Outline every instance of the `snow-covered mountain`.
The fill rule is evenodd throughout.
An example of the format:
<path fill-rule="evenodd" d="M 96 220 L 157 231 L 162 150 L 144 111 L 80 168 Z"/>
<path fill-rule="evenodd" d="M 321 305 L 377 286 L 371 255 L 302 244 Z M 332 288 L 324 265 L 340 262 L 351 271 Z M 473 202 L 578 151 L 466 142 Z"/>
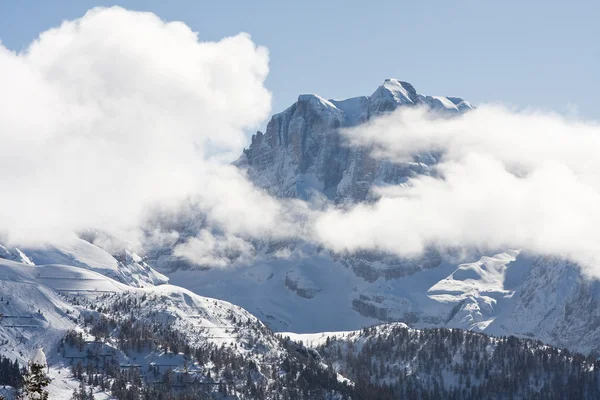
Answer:
<path fill-rule="evenodd" d="M 221 298 L 243 306 L 277 330 L 309 332 L 355 329 L 378 322 L 401 321 L 417 327 L 454 327 L 500 334 L 515 334 L 540 339 L 553 344 L 585 352 L 599 350 L 597 338 L 600 333 L 597 321 L 598 284 L 583 276 L 576 265 L 567 261 L 539 258 L 517 250 L 498 249 L 496 253 L 482 254 L 476 251 L 457 251 L 461 257 L 432 250 L 418 259 L 404 259 L 376 252 L 365 252 L 336 254 L 307 243 L 286 241 L 256 244 L 257 256 L 251 264 L 224 269 L 195 270 L 192 266 L 169 256 L 169 249 L 160 249 L 160 266 L 172 282 L 208 296 Z M 308 199 L 321 196 L 336 203 L 369 201 L 372 190 L 376 185 L 400 184 L 417 174 L 430 174 L 440 155 L 430 153 L 414 155 L 412 161 L 398 164 L 372 157 L 368 149 L 348 146 L 340 132 L 340 128 L 355 126 L 397 108 L 424 105 L 450 115 L 473 109 L 469 103 L 459 98 L 419 95 L 411 84 L 388 78 L 372 95 L 344 100 L 326 100 L 316 95 L 301 95 L 297 102 L 271 119 L 265 133 L 258 132 L 235 165 L 246 171 L 253 182 L 275 196 Z M 193 229 L 183 235 L 193 234 Z"/>
<path fill-rule="evenodd" d="M 249 147 L 235 164 L 246 169 L 253 182 L 274 195 L 285 197 L 308 198 L 316 192 L 338 202 L 366 200 L 373 185 L 405 182 L 412 175 L 428 173 L 430 165 L 436 162 L 436 156 L 431 154 L 416 155 L 412 162 L 397 164 L 371 157 L 369 149 L 346 146 L 339 130 L 345 127 L 353 127 L 399 107 L 426 105 L 436 110 L 451 113 L 459 113 L 473 108 L 469 103 L 459 98 L 419 95 L 409 83 L 388 78 L 372 95 L 341 100 L 326 100 L 317 95 L 300 95 L 297 102 L 281 113 L 274 115 L 268 125 L 265 133 L 259 132 L 253 136 Z"/>

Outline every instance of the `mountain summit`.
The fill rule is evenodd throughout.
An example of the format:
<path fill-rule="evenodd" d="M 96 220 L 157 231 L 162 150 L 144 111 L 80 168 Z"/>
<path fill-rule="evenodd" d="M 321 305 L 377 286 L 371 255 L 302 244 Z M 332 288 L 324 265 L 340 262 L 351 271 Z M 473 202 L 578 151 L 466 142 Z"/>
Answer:
<path fill-rule="evenodd" d="M 428 96 L 418 94 L 411 84 L 395 79 L 387 79 L 371 95 L 340 100 L 327 100 L 315 94 L 300 95 L 297 101 L 283 112 L 274 115 L 268 125 L 265 133 L 259 132 L 253 136 L 249 147 L 236 163 L 240 167 L 246 169 L 254 183 L 276 196 L 307 199 L 316 193 L 320 193 L 337 202 L 366 200 L 370 190 L 376 183 L 396 184 L 404 182 L 414 174 L 428 174 L 430 165 L 437 161 L 431 154 L 417 155 L 414 162 L 395 164 L 372 158 L 367 150 L 348 147 L 340 133 L 340 129 L 359 125 L 377 116 L 401 107 L 422 105 L 443 113 L 460 113 L 473 108 L 467 101 L 454 97 Z"/>

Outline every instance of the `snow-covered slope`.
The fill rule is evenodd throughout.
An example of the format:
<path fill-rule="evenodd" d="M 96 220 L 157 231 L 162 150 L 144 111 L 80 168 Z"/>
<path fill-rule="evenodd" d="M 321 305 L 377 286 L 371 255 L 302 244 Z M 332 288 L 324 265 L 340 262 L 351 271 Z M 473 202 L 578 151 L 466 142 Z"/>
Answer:
<path fill-rule="evenodd" d="M 387 334 L 396 328 L 406 329 L 410 329 L 406 324 L 398 322 L 379 325 L 372 326 L 373 333 L 367 334 L 361 330 L 341 331 L 310 333 L 278 332 L 276 336 L 289 338 L 292 340 L 303 344 L 307 347 L 315 349 L 325 345 L 332 340 L 336 340 L 354 343 L 360 342 L 370 337 L 375 337 Z"/>
<path fill-rule="evenodd" d="M 582 275 L 580 268 L 575 264 L 564 260 L 541 257 L 532 260 L 530 267 L 524 272 L 525 276 L 514 300 L 513 306 L 495 320 L 489 327 L 487 331 L 494 334 L 514 333 L 527 337 L 535 338 L 554 345 L 588 353 L 598 354 L 600 350 L 600 282 Z"/>
<path fill-rule="evenodd" d="M 577 266 L 564 261 L 542 259 L 513 250 L 490 256 L 477 256 L 474 262 L 458 264 L 446 259 L 438 267 L 425 269 L 407 276 L 388 279 L 381 277 L 371 282 L 357 275 L 343 263 L 324 252 L 312 253 L 306 248 L 283 259 L 260 258 L 252 265 L 228 269 L 194 270 L 178 270 L 170 274 L 172 282 L 208 296 L 225 299 L 242 306 L 258 316 L 276 331 L 291 331 L 309 333 L 356 329 L 385 321 L 401 321 L 416 327 L 449 327 L 473 330 L 498 335 L 513 334 L 542 340 L 547 343 L 586 353 L 600 351 L 600 316 L 599 312 L 600 284 L 581 275 Z"/>
<path fill-rule="evenodd" d="M 359 276 L 343 263 L 324 251 L 318 253 L 309 246 L 282 259 L 261 258 L 251 265 L 228 269 L 194 270 L 178 270 L 170 274 L 171 282 L 211 297 L 222 298 L 242 306 L 258 316 L 277 331 L 316 332 L 356 329 L 383 321 L 404 321 L 416 326 L 447 326 L 483 330 L 499 316 L 509 312 L 519 295 L 519 287 L 525 276 L 531 259 L 525 256 L 518 258 L 518 251 L 501 253 L 493 257 L 483 257 L 473 264 L 460 264 L 444 261 L 438 267 L 425 269 L 406 276 L 391 279 L 379 278 L 371 282 Z M 482 275 L 464 273 L 477 268 Z M 493 268 L 493 273 L 486 273 Z"/>
<path fill-rule="evenodd" d="M 283 361 L 304 364 L 310 361 L 297 345 L 291 345 L 280 340 L 258 319 L 240 307 L 223 301 L 200 296 L 182 288 L 167 284 L 142 288 L 132 287 L 85 268 L 61 265 L 34 266 L 0 259 L 0 337 L 4 357 L 18 360 L 24 366 L 42 348 L 47 355 L 52 381 L 49 391 L 52 398 L 68 398 L 79 385 L 77 379 L 83 379 L 99 399 L 126 394 L 113 384 L 124 378 L 128 386 L 137 382 L 132 375 L 122 371 L 134 368 L 141 376 L 144 388 L 154 394 L 152 382 L 159 378 L 178 377 L 178 382 L 184 382 L 187 390 L 198 390 L 198 385 L 207 385 L 203 392 L 212 393 L 224 390 L 241 398 L 253 398 L 252 389 L 267 392 L 283 382 L 293 386 L 297 384 L 295 375 L 286 376 L 285 367 L 279 367 Z M 327 373 L 327 366 L 306 364 L 306 368 L 314 368 L 329 377 L 329 383 L 319 388 L 332 395 L 343 389 L 333 372 Z M 183 390 L 174 382 L 168 383 L 165 392 Z M 104 384 L 93 384 L 101 374 Z M 278 374 L 281 380 L 278 384 L 273 377 Z"/>
<path fill-rule="evenodd" d="M 262 325 L 256 318 L 240 307 L 220 300 L 206 298 L 179 287 L 167 284 L 155 287 L 139 288 L 126 285 L 98 273 L 78 267 L 59 265 L 32 266 L 0 259 L 0 312 L 3 316 L 0 326 L 0 330 L 7 338 L 22 337 L 26 347 L 33 349 L 39 346 L 50 348 L 65 331 L 75 327 L 79 308 L 73 305 L 70 299 L 76 298 L 105 307 L 116 301 L 131 297 L 152 297 L 143 301 L 136 314 L 136 318 L 145 318 L 172 322 L 172 326 L 180 327 L 187 334 L 197 334 L 205 330 L 211 331 L 202 335 L 203 340 L 210 339 L 222 343 L 224 339 L 240 339 L 239 335 L 228 334 L 224 332 L 233 329 L 233 320 Z M 124 313 L 128 313 L 132 310 L 128 309 Z"/>
<path fill-rule="evenodd" d="M 175 398 L 196 398 L 201 391 L 203 398 L 221 399 L 226 395 L 242 399 L 275 399 L 295 392 L 298 399 L 387 398 L 430 396 L 437 398 L 495 398 L 499 395 L 525 397 L 542 392 L 549 398 L 593 398 L 600 392 L 594 359 L 563 352 L 537 342 L 507 338 L 494 338 L 458 330 L 418 330 L 401 323 L 392 323 L 357 331 L 304 334 L 286 333 L 275 335 L 257 318 L 237 305 L 197 295 L 188 290 L 167 284 L 155 287 L 137 288 L 125 285 L 96 272 L 78 267 L 59 265 L 36 266 L 4 260 L 0 262 L 0 337 L 4 357 L 17 358 L 23 365 L 44 350 L 52 380 L 49 388 L 50 398 L 67 399 L 81 385 L 98 399 L 147 397 L 154 398 L 168 393 Z M 507 284 L 499 285 L 501 274 L 507 283 L 507 272 L 519 254 L 515 251 L 459 266 L 432 291 L 449 293 L 454 286 L 459 297 L 475 292 L 470 285 L 487 294 L 508 292 Z M 301 277 L 290 273 L 300 283 L 306 283 Z"/>
<path fill-rule="evenodd" d="M 565 261 L 537 258 L 520 251 L 503 249 L 485 254 L 473 252 L 461 259 L 432 250 L 419 259 L 403 259 L 375 252 L 336 254 L 303 242 L 255 242 L 257 258 L 248 265 L 235 265 L 230 268 L 197 269 L 171 254 L 172 248 L 146 248 L 147 259 L 127 251 L 113 254 L 96 245 L 94 240 L 78 239 L 71 244 L 37 249 L 0 248 L 0 257 L 31 264 L 65 264 L 97 272 L 119 282 L 94 276 L 75 280 L 76 273 L 61 266 L 46 266 L 36 271 L 67 275 L 67 279 L 37 276 L 31 278 L 43 288 L 67 294 L 98 296 L 123 292 L 113 285 L 123 284 L 133 294 L 131 287 L 148 287 L 148 291 L 172 290 L 172 286 L 150 288 L 168 281 L 198 294 L 231 302 L 247 310 L 278 331 L 314 332 L 351 330 L 381 322 L 402 321 L 414 327 L 448 327 L 474 330 L 500 335 L 517 334 L 587 353 L 600 350 L 600 285 L 581 276 L 576 265 Z M 256 133 L 249 147 L 237 162 L 257 185 L 277 196 L 304 198 L 322 196 L 333 202 L 369 201 L 372 188 L 378 185 L 402 183 L 415 174 L 429 174 L 439 156 L 435 154 L 418 154 L 410 163 L 396 164 L 372 158 L 367 149 L 348 147 L 339 132 L 340 128 L 354 126 L 398 108 L 423 104 L 450 114 L 472 110 L 470 103 L 458 98 L 421 95 L 408 83 L 389 78 L 371 95 L 342 100 L 328 100 L 316 95 L 301 95 L 295 104 L 272 118 L 265 133 Z M 174 227 L 183 240 L 202 229 L 201 218 L 192 213 L 181 216 Z M 184 310 L 194 312 L 183 299 L 188 298 L 178 289 L 178 295 L 164 293 L 164 300 L 172 304 L 169 313 Z M 195 319 L 188 319 L 178 316 L 190 332 L 196 330 Z M 152 269 L 157 266 L 168 278 Z"/>
<path fill-rule="evenodd" d="M 101 248 L 83 239 L 74 237 L 71 241 L 62 244 L 40 246 L 32 248 L 8 248 L 0 245 L 0 258 L 27 263 L 32 265 L 55 264 L 70 265 L 89 269 L 131 286 L 142 287 L 164 284 L 168 282 L 168 278 L 151 267 L 138 255 L 130 250 L 124 249 L 117 254 L 113 255 Z"/>
<path fill-rule="evenodd" d="M 26 365 L 39 346 L 49 350 L 61 339 L 68 330 L 76 327 L 75 319 L 78 314 L 74 307 L 64 300 L 60 294 L 39 282 L 36 277 L 43 269 L 34 266 L 8 261 L 0 260 L 0 315 L 0 341 L 4 343 L 2 347 L 3 355 L 11 359 L 18 359 L 22 365 Z M 65 375 L 64 380 L 54 381 L 49 390 L 53 398 L 67 398 L 78 384 L 73 380 L 69 380 Z M 58 369 L 51 372 L 51 376 L 58 375 Z"/>
<path fill-rule="evenodd" d="M 13 248 L 7 247 L 1 244 L 0 245 L 0 258 L 3 259 L 19 262 L 31 265 L 34 265 L 33 261 L 24 253 L 20 249 L 15 247 Z"/>

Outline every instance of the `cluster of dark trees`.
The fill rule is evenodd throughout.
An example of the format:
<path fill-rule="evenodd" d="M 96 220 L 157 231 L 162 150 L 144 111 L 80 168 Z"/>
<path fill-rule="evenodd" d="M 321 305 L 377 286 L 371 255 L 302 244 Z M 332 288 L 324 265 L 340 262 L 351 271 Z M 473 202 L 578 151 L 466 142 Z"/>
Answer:
<path fill-rule="evenodd" d="M 71 400 L 95 400 L 95 397 L 92 388 L 87 386 L 83 380 L 80 380 L 80 386 L 78 390 L 74 390 L 73 394 L 72 395 Z"/>
<path fill-rule="evenodd" d="M 356 382 L 357 398 L 392 399 L 505 399 L 517 398 L 538 399 L 600 399 L 600 364 L 596 359 L 547 346 L 538 341 L 509 337 L 496 338 L 472 332 L 454 329 L 435 329 L 415 330 L 397 326 L 386 329 L 368 328 L 363 330 L 358 341 L 331 339 L 317 350 L 326 362 L 342 366 L 340 373 Z"/>
<path fill-rule="evenodd" d="M 30 364 L 28 368 L 21 367 L 16 359 L 12 361 L 8 358 L 0 355 L 0 386 L 10 386 L 15 388 L 18 398 L 28 399 L 33 398 L 43 400 L 48 400 L 48 393 L 45 389 L 51 381 L 45 372 L 45 366 L 36 364 Z M 5 399 L 1 395 L 0 400 Z"/>
<path fill-rule="evenodd" d="M 19 389 L 23 386 L 24 378 L 27 371 L 18 364 L 17 359 L 13 361 L 6 357 L 0 355 L 0 385 L 7 385 Z"/>
<path fill-rule="evenodd" d="M 28 399 L 49 400 L 49 394 L 46 390 L 46 387 L 50 384 L 51 380 L 46 374 L 46 370 L 47 366 L 34 363 L 29 363 L 28 369 L 26 374 L 24 377 L 24 386 L 22 395 L 24 399 Z"/>

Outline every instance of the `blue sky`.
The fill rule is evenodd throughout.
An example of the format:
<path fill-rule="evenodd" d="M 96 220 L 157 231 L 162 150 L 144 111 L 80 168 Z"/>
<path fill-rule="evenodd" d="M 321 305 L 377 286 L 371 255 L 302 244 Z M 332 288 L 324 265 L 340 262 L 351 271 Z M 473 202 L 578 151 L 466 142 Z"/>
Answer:
<path fill-rule="evenodd" d="M 341 98 L 369 94 L 386 78 L 393 77 L 410 82 L 422 93 L 463 97 L 475 104 L 498 101 L 509 105 L 550 109 L 565 113 L 575 113 L 588 119 L 600 120 L 598 97 L 600 90 L 600 28 L 597 20 L 600 13 L 600 1 L 494 1 L 478 0 L 436 1 L 318 1 L 306 0 L 299 2 L 269 1 L 135 1 L 68 0 L 53 1 L 0 1 L 0 40 L 10 49 L 21 50 L 43 30 L 82 15 L 91 7 L 117 4 L 130 9 L 152 11 L 165 20 L 182 20 L 198 33 L 201 39 L 214 40 L 243 31 L 250 33 L 254 41 L 269 48 L 271 60 L 267 86 L 274 94 L 273 110 L 277 112 L 291 104 L 300 93 L 318 93 L 327 98 Z"/>

